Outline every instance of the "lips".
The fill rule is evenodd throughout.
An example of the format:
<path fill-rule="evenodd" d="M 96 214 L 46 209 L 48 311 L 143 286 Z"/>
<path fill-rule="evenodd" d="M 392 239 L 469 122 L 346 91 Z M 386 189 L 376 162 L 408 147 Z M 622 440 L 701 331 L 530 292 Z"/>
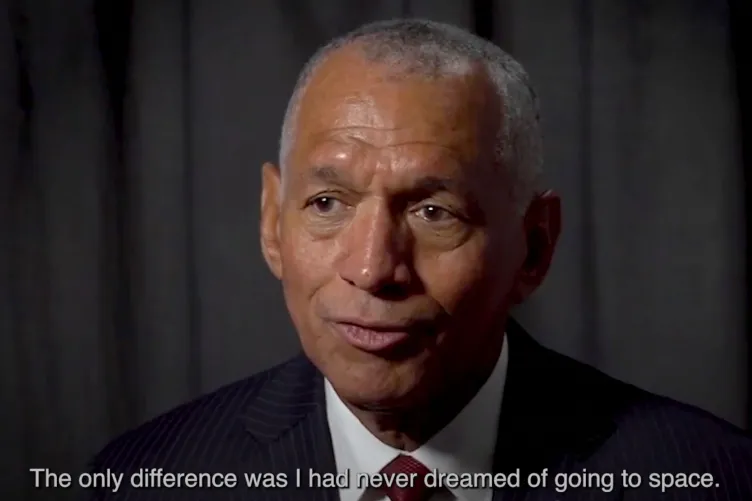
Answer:
<path fill-rule="evenodd" d="M 339 336 L 352 346 L 366 352 L 375 353 L 384 352 L 395 349 L 411 340 L 412 335 L 410 326 L 386 325 L 358 325 L 353 323 L 343 322 L 333 322 L 334 329 Z"/>

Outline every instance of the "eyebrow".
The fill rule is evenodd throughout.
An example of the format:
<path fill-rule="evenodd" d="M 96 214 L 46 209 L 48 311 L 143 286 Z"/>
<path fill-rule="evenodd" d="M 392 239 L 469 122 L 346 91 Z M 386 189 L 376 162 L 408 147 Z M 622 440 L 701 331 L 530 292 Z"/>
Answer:
<path fill-rule="evenodd" d="M 435 176 L 426 176 L 419 179 L 414 183 L 413 190 L 427 193 L 448 192 L 453 192 L 458 193 L 463 192 L 459 183 L 451 179 Z"/>
<path fill-rule="evenodd" d="M 463 189 L 462 185 L 455 180 L 440 176 L 430 175 L 417 179 L 410 187 L 410 191 L 415 191 L 425 193 L 451 192 L 458 193 L 464 193 L 468 190 Z M 317 166 L 310 170 L 308 176 L 318 182 L 343 186 L 351 186 L 351 181 L 348 176 L 339 169 L 329 166 Z"/>
<path fill-rule="evenodd" d="M 308 177 L 320 182 L 327 184 L 336 184 L 340 185 L 347 184 L 346 181 L 348 181 L 339 169 L 337 169 L 331 166 L 318 166 L 308 171 Z"/>

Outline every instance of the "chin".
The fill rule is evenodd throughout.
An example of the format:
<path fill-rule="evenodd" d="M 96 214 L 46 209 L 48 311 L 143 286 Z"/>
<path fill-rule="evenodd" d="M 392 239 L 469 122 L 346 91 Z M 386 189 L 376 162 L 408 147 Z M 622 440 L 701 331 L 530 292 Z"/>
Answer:
<path fill-rule="evenodd" d="M 376 413 L 392 413 L 401 409 L 408 409 L 416 407 L 416 398 L 414 398 L 414 392 L 409 391 L 405 393 L 389 391 L 383 391 L 379 389 L 360 391 L 335 386 L 335 389 L 342 400 L 352 407 L 365 411 Z"/>
<path fill-rule="evenodd" d="M 341 398 L 351 405 L 365 410 L 376 411 L 385 411 L 413 405 L 428 388 L 429 382 L 426 377 L 426 372 L 419 361 L 415 360 L 396 362 L 381 359 L 373 355 L 362 353 L 365 357 L 359 356 L 357 361 L 350 357 L 330 357 L 321 369 Z"/>

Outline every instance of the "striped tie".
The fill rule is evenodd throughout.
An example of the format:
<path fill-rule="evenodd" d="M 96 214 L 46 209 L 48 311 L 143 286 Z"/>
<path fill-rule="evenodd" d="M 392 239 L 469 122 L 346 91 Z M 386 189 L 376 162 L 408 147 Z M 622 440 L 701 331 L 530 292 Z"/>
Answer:
<path fill-rule="evenodd" d="M 395 475 L 402 473 L 406 474 L 407 478 L 414 479 L 407 487 L 398 487 L 394 481 L 390 487 L 382 487 L 382 489 L 391 501 L 427 501 L 436 489 L 425 486 L 425 476 L 430 473 L 427 467 L 412 457 L 405 455 L 400 455 L 384 467 L 380 473 L 388 477 L 395 478 Z"/>

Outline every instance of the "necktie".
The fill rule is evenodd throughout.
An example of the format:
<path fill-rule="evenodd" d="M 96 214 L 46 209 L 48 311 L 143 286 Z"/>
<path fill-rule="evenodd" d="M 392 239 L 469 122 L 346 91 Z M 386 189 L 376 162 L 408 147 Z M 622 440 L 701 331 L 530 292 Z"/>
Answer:
<path fill-rule="evenodd" d="M 405 455 L 400 455 L 382 469 L 380 473 L 394 478 L 396 474 L 403 473 L 408 475 L 408 478 L 413 478 L 409 475 L 415 474 L 414 479 L 407 487 L 399 487 L 395 481 L 391 486 L 381 488 L 391 501 L 427 501 L 436 489 L 425 486 L 425 477 L 430 472 L 427 467 L 412 457 Z"/>

